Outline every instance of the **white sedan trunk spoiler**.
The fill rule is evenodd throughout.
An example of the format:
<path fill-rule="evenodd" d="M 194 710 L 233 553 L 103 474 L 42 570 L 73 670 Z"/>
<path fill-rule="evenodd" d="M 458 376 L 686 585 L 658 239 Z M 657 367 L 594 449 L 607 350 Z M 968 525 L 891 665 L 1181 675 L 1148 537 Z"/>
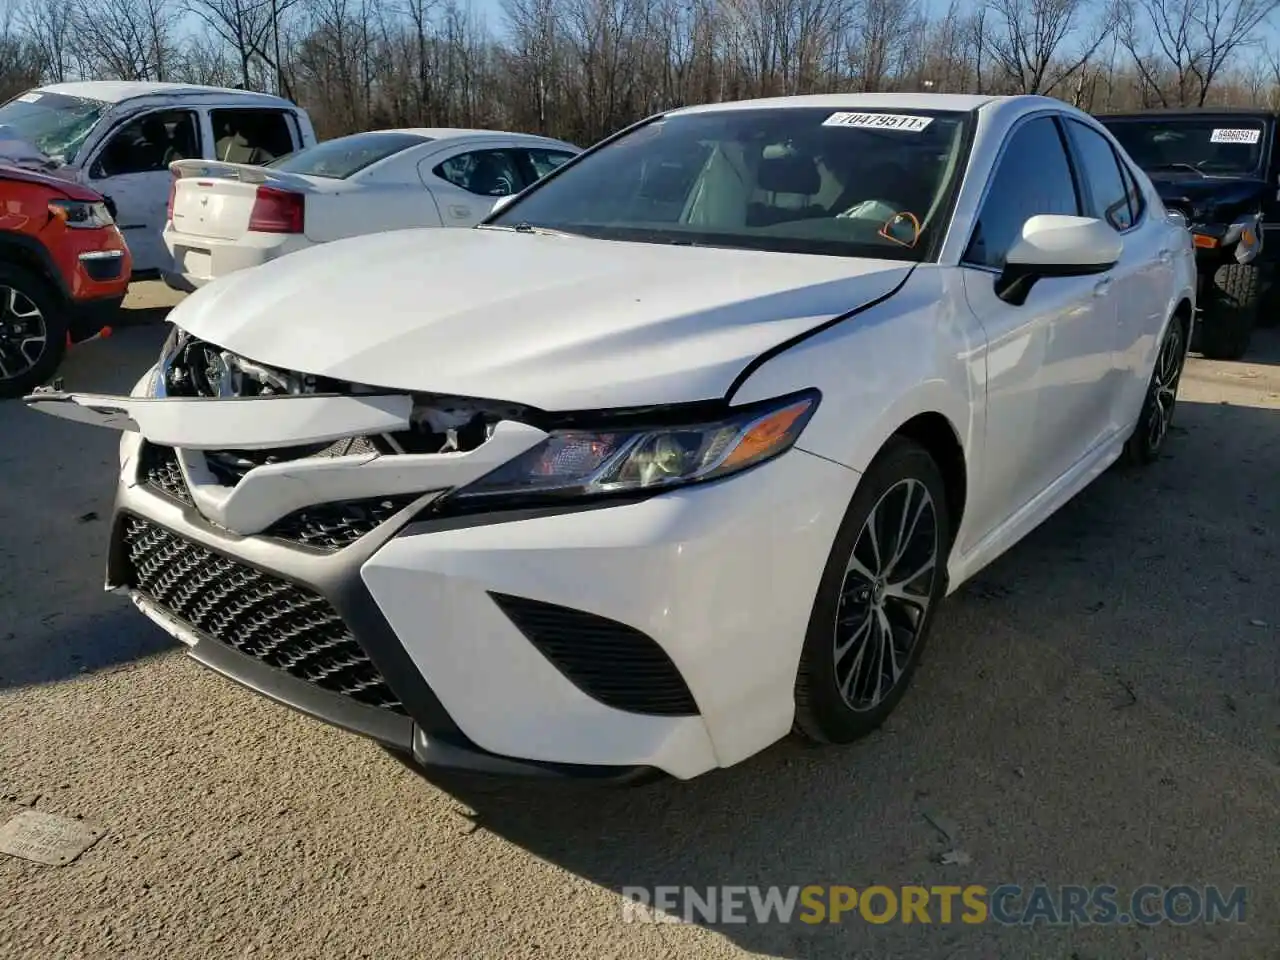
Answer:
<path fill-rule="evenodd" d="M 263 184 L 276 185 L 299 191 L 311 190 L 315 187 L 306 177 L 253 165 L 223 161 L 199 159 L 185 159 L 172 162 L 168 168 L 176 179 L 192 178 L 229 180 L 249 184 L 259 185 Z"/>

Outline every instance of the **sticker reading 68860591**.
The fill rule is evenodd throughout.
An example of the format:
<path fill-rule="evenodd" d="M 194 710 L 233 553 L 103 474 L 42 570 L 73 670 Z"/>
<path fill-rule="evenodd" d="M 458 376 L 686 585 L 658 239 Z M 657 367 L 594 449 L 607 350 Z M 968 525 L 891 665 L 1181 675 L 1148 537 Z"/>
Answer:
<path fill-rule="evenodd" d="M 836 112 L 823 121 L 823 126 L 839 126 L 843 127 L 897 130 L 920 132 L 929 126 L 933 118 L 924 116 L 882 113 Z"/>
<path fill-rule="evenodd" d="M 1234 143 L 1255 144 L 1259 142 L 1261 131 L 1257 128 L 1216 128 L 1211 132 L 1210 143 Z"/>

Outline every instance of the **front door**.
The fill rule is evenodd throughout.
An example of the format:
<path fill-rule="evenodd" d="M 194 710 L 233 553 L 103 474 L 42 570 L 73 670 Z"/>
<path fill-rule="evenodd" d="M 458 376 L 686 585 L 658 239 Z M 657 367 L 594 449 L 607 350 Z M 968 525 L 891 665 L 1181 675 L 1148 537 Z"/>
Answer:
<path fill-rule="evenodd" d="M 961 264 L 967 302 L 987 334 L 986 371 L 987 422 L 983 457 L 977 465 L 984 479 L 970 488 L 980 493 L 969 528 L 976 540 L 995 528 L 1070 469 L 1107 431 L 1112 418 L 1105 387 L 1112 374 L 1116 311 L 1114 280 L 1110 274 L 1084 277 L 1044 278 L 1038 281 L 1023 304 L 1012 305 L 998 298 L 995 287 L 1008 251 L 1029 218 L 1039 214 L 1081 215 L 1083 208 L 1062 135 L 1054 117 L 1045 113 L 1023 122 L 1010 134 L 988 188 L 972 237 Z M 974 544 L 959 544 L 963 551 Z"/>
<path fill-rule="evenodd" d="M 175 160 L 202 157 L 197 114 L 188 110 L 162 110 L 147 113 L 122 125 L 108 136 L 89 163 L 88 185 L 112 199 L 116 207 L 116 219 L 132 254 L 135 274 L 172 269 L 171 258 L 162 240 L 171 178 L 168 165 Z"/>

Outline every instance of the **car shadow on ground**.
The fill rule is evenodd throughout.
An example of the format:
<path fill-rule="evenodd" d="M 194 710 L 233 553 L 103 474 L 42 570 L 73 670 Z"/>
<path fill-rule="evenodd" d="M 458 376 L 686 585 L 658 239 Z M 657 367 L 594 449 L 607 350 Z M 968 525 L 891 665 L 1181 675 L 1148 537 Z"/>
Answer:
<path fill-rule="evenodd" d="M 1219 955 L 1226 940 L 1238 956 L 1255 956 L 1244 945 L 1275 941 L 1260 901 L 1273 898 L 1274 865 L 1257 844 L 1280 806 L 1280 707 L 1274 694 L 1280 674 L 1280 595 L 1273 589 L 1280 502 L 1271 492 L 1280 473 L 1280 410 L 1183 402 L 1164 458 L 1150 468 L 1111 470 L 947 602 L 913 688 L 883 729 L 853 746 L 813 748 L 786 741 L 737 766 L 682 783 L 669 781 L 626 791 L 431 776 L 430 780 L 472 809 L 478 825 L 579 876 L 620 893 L 627 887 L 843 884 L 1072 884 L 1212 883 L 1249 885 L 1252 925 L 1060 928 L 868 923 L 855 915 L 841 924 L 705 923 L 743 948 L 787 958 L 834 956 L 1058 957 L 1140 956 L 1174 948 L 1180 956 Z M 946 852 L 960 852 L 962 865 L 939 863 Z M 995 807 L 975 798 L 1001 796 Z M 1048 756 L 1035 744 L 1057 744 Z"/>
<path fill-rule="evenodd" d="M 17 400 L 0 403 L 0 528 L 0 612 L 0 687 L 54 682 L 146 657 L 175 646 L 174 642 L 135 611 L 126 598 L 105 594 L 102 588 L 113 497 L 118 473 L 118 433 L 37 413 Z M 116 393 L 127 392 L 154 360 L 166 333 L 163 325 L 129 327 L 108 338 L 73 347 L 59 373 L 67 389 Z"/>
<path fill-rule="evenodd" d="M 0 689 L 62 681 L 79 675 L 119 666 L 179 647 L 167 635 L 147 621 L 125 600 L 107 609 L 73 615 L 49 614 L 42 618 L 40 630 L 22 632 L 0 629 Z"/>

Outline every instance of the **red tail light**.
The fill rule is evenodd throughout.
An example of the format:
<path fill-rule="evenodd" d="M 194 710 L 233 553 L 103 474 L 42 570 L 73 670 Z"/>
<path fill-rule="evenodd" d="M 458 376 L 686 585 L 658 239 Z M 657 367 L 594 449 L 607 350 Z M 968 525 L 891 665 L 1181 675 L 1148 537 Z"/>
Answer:
<path fill-rule="evenodd" d="M 268 186 L 258 186 L 248 229 L 257 232 L 295 234 L 302 233 L 304 229 L 305 199 L 303 194 Z"/>
<path fill-rule="evenodd" d="M 166 221 L 171 222 L 173 218 L 176 190 L 177 177 L 175 174 L 171 179 L 168 196 L 167 207 Z"/>

